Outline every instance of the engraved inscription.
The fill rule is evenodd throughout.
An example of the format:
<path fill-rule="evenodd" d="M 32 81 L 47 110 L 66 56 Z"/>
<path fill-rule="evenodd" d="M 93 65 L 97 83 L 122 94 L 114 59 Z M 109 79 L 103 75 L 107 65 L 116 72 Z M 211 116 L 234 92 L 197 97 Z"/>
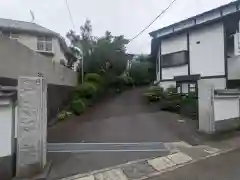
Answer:
<path fill-rule="evenodd" d="M 47 118 L 46 111 L 47 113 L 46 100 L 46 85 L 43 86 L 44 81 L 42 77 L 27 78 L 19 78 L 18 85 L 18 106 L 19 104 L 18 113 L 18 136 L 17 153 L 17 174 L 22 174 L 19 171 L 22 167 L 33 164 L 40 164 L 42 169 L 46 162 L 46 138 L 47 122 Z"/>

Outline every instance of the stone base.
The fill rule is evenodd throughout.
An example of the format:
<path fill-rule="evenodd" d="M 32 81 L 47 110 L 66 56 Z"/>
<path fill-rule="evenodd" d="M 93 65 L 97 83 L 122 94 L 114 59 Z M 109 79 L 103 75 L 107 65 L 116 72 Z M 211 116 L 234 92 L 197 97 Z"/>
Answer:
<path fill-rule="evenodd" d="M 19 177 L 19 176 L 14 178 L 13 180 L 47 180 L 48 178 L 48 176 L 51 170 L 52 162 L 48 162 L 42 171 L 42 172 L 37 173 L 31 176 L 32 177 L 27 176 L 29 177 Z"/>
<path fill-rule="evenodd" d="M 42 171 L 41 165 L 39 164 L 30 164 L 28 165 L 27 165 L 20 167 L 17 168 L 16 177 L 23 178 L 27 178 L 35 176 L 37 174 L 41 173 Z"/>

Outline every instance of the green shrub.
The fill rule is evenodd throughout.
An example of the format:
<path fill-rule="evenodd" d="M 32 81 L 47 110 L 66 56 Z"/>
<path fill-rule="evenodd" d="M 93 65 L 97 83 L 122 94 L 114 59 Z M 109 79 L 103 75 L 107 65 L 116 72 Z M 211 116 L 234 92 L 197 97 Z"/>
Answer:
<path fill-rule="evenodd" d="M 92 82 L 100 85 L 101 83 L 102 85 L 102 81 L 103 81 L 101 76 L 99 74 L 95 73 L 88 73 L 87 75 L 86 73 L 85 80 L 85 81 L 90 82 Z"/>
<path fill-rule="evenodd" d="M 76 95 L 74 96 L 78 98 L 76 99 L 81 98 L 85 98 L 89 99 L 94 97 L 97 94 L 98 88 L 96 84 L 90 82 L 86 82 L 82 84 L 77 87 L 74 93 Z"/>
<path fill-rule="evenodd" d="M 189 117 L 193 119 L 197 119 L 198 117 L 198 104 L 197 97 L 195 93 L 190 93 L 186 95 L 182 98 L 180 106 L 181 106 L 181 107 L 180 111 L 182 115 Z"/>
<path fill-rule="evenodd" d="M 110 83 L 111 83 L 111 87 L 116 89 L 117 92 L 119 92 L 123 90 L 124 89 L 125 81 L 125 80 L 124 76 L 116 76 L 118 77 L 114 77 Z"/>
<path fill-rule="evenodd" d="M 175 87 L 170 87 L 165 91 L 164 91 L 161 103 L 161 109 L 163 110 L 172 111 L 170 112 L 175 112 L 179 113 L 180 109 L 181 102 L 182 98 L 181 94 L 177 93 L 177 91 Z"/>
<path fill-rule="evenodd" d="M 65 120 L 66 118 L 72 115 L 72 112 L 71 112 L 64 110 L 62 111 L 58 114 L 58 119 L 61 121 Z"/>
<path fill-rule="evenodd" d="M 159 101 L 163 96 L 164 91 L 163 88 L 162 88 L 159 86 L 151 86 L 151 88 L 150 86 L 144 94 L 145 97 L 147 97 L 148 101 L 152 102 Z"/>
<path fill-rule="evenodd" d="M 129 71 L 130 78 L 131 77 L 132 77 L 134 81 L 135 85 L 146 85 L 150 83 L 151 81 L 151 74 L 150 69 L 152 68 L 152 64 L 148 62 L 135 62 L 137 63 L 133 63 Z"/>
<path fill-rule="evenodd" d="M 70 107 L 71 110 L 74 114 L 79 115 L 84 112 L 84 111 L 86 107 L 85 103 L 83 99 L 78 99 L 73 101 L 72 100 Z"/>
<path fill-rule="evenodd" d="M 172 94 L 177 93 L 177 88 L 173 86 L 171 86 L 167 88 L 166 91 L 167 94 Z"/>
<path fill-rule="evenodd" d="M 134 85 L 134 81 L 132 77 L 128 76 L 124 76 L 124 83 L 127 87 L 128 86 L 132 87 Z"/>

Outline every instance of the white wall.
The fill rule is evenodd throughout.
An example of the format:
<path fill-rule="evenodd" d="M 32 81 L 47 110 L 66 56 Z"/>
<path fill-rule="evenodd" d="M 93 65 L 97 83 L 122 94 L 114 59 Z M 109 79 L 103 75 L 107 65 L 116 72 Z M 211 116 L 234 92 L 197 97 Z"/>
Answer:
<path fill-rule="evenodd" d="M 180 51 L 185 50 L 187 50 L 187 34 L 185 33 L 183 34 L 177 35 L 170 38 L 164 39 L 161 41 L 161 55 L 167 54 Z"/>
<path fill-rule="evenodd" d="M 214 117 L 215 121 L 217 121 L 226 120 L 231 118 L 235 118 L 239 117 L 239 99 L 238 97 L 234 98 L 229 98 L 230 97 L 226 98 L 215 98 L 214 101 Z"/>
<path fill-rule="evenodd" d="M 225 75 L 224 54 L 224 34 L 223 25 L 222 23 L 218 23 L 210 26 L 207 26 L 203 28 L 191 31 L 189 39 L 190 39 L 190 70 L 191 74 L 201 74 L 201 76 L 206 76 Z M 196 43 L 200 41 L 200 44 Z"/>
<path fill-rule="evenodd" d="M 18 41 L 28 47 L 32 49 L 33 50 L 37 50 L 37 37 L 32 35 L 24 34 L 19 34 L 19 36 Z"/>
<path fill-rule="evenodd" d="M 182 86 L 182 93 L 188 93 L 189 91 L 188 86 L 189 88 L 188 84 L 189 85 L 188 83 L 183 83 Z"/>
<path fill-rule="evenodd" d="M 18 41 L 31 49 L 35 51 L 37 51 L 37 36 L 32 35 L 28 34 L 20 34 L 18 40 Z M 60 63 L 60 60 L 63 59 L 66 61 L 66 59 L 63 52 L 62 52 L 59 41 L 56 37 L 52 38 L 52 42 L 53 46 L 52 45 L 54 55 L 52 59 L 52 61 L 54 61 L 58 63 Z"/>
<path fill-rule="evenodd" d="M 235 57 L 228 58 L 227 63 L 228 61 L 228 78 L 229 80 L 233 80 L 240 79 L 240 56 L 233 56 Z"/>
<path fill-rule="evenodd" d="M 11 155 L 12 151 L 12 131 L 15 130 L 11 128 L 13 128 L 12 121 L 12 109 L 9 100 L 1 100 L 0 103 L 0 157 L 8 156 Z M 3 105 L 4 104 L 6 105 Z"/>
<path fill-rule="evenodd" d="M 161 45 L 161 53 L 162 55 L 176 52 L 180 51 L 187 50 L 187 34 L 185 33 L 183 34 L 177 35 L 170 38 L 164 39 L 162 40 Z M 173 79 L 174 77 L 175 76 L 188 75 L 188 65 L 184 65 L 186 66 L 173 67 L 167 68 L 163 68 L 162 71 L 162 79 Z"/>
<path fill-rule="evenodd" d="M 163 81 L 165 79 L 173 79 L 175 75 L 176 76 L 188 75 L 188 65 L 184 65 L 184 66 L 173 67 L 167 68 L 163 68 L 162 71 L 162 77 Z"/>
<path fill-rule="evenodd" d="M 64 54 L 61 49 L 60 44 L 58 40 L 59 39 L 53 38 L 53 42 L 54 56 L 52 60 L 58 63 L 60 63 L 61 58 L 62 59 L 65 60 L 66 64 L 67 62 L 67 61 L 64 55 Z"/>
<path fill-rule="evenodd" d="M 160 87 L 164 88 L 165 89 L 166 89 L 172 86 L 176 87 L 176 82 L 174 81 L 164 81 L 166 82 L 161 82 L 159 83 Z"/>
<path fill-rule="evenodd" d="M 156 76 L 157 77 L 156 80 L 159 81 L 160 81 L 160 72 L 158 72 Z"/>
<path fill-rule="evenodd" d="M 199 83 L 200 81 L 203 82 L 209 86 L 213 87 L 215 89 L 226 89 L 226 79 L 224 78 L 213 78 L 209 79 L 202 79 L 197 82 Z"/>

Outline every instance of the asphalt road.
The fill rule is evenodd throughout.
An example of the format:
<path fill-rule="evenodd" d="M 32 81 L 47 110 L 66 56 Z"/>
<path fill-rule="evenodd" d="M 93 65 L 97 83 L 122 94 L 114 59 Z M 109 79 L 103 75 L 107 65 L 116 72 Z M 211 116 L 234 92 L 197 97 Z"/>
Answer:
<path fill-rule="evenodd" d="M 147 179 L 150 180 L 239 180 L 240 178 L 240 149 L 224 154 L 213 157 L 188 165 L 168 173 L 163 174 L 160 176 L 152 178 Z"/>
<path fill-rule="evenodd" d="M 191 120 L 183 122 L 178 120 L 182 118 L 178 115 L 167 112 L 159 111 L 159 104 L 154 105 L 146 104 L 142 97 L 145 88 L 139 88 L 137 89 L 129 90 L 117 96 L 105 100 L 99 103 L 95 106 L 87 110 L 87 112 L 80 116 L 69 119 L 48 129 L 48 142 L 51 143 L 127 143 L 150 142 L 171 142 L 184 141 L 193 145 L 200 144 L 201 140 L 196 132 L 196 122 Z M 53 168 L 50 176 L 51 178 L 62 177 L 79 173 L 85 173 L 90 171 L 108 167 L 136 160 L 166 155 L 168 152 L 86 152 L 84 153 L 48 153 L 48 160 L 53 160 Z"/>

